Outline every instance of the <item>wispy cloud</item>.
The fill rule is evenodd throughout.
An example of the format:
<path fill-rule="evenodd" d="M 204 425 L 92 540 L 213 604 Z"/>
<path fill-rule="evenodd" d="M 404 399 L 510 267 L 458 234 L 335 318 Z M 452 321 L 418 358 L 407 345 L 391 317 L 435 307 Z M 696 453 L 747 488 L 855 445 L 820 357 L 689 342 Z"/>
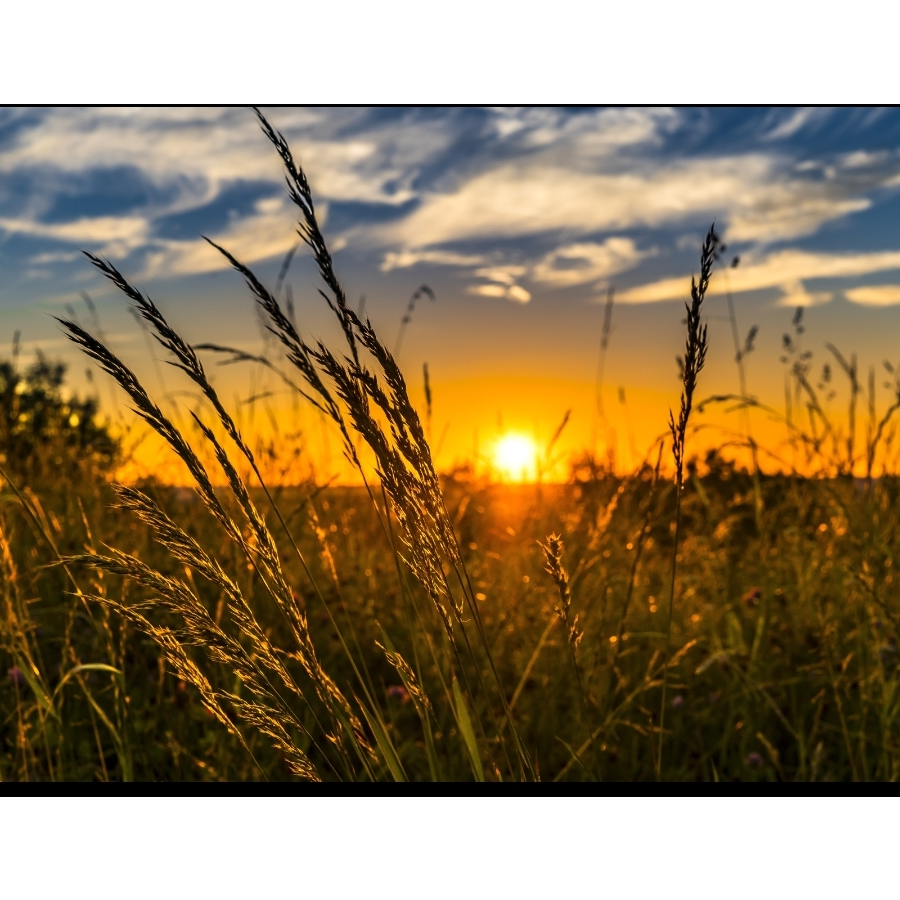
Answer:
<path fill-rule="evenodd" d="M 564 245 L 550 252 L 531 269 L 530 276 L 535 281 L 556 286 L 567 287 L 600 281 L 633 268 L 642 260 L 653 254 L 654 250 L 640 251 L 631 238 L 611 237 L 601 243 L 584 242 Z"/>
<path fill-rule="evenodd" d="M 564 245 L 550 252 L 533 264 L 496 264 L 475 269 L 474 275 L 490 283 L 470 286 L 469 293 L 489 297 L 503 298 L 520 303 L 528 303 L 532 298 L 532 293 L 520 284 L 523 280 L 556 288 L 566 288 L 604 281 L 614 275 L 632 268 L 655 251 L 640 251 L 630 238 L 612 237 L 601 243 L 588 242 Z M 594 289 L 602 286 L 596 283 Z"/>
<path fill-rule="evenodd" d="M 251 264 L 277 256 L 283 256 L 297 243 L 298 238 L 292 227 L 291 211 L 287 202 L 277 200 L 257 202 L 254 214 L 234 220 L 227 228 L 209 235 L 215 242 L 231 251 L 245 264 Z M 224 257 L 204 240 L 199 237 L 191 241 L 154 240 L 144 262 L 144 267 L 137 277 L 150 278 L 190 275 L 227 269 L 231 266 Z"/>
<path fill-rule="evenodd" d="M 728 241 L 748 245 L 759 261 L 732 274 L 736 291 L 753 280 L 783 289 L 786 296 L 817 298 L 796 288 L 805 280 L 829 273 L 804 269 L 799 256 L 765 255 L 765 247 L 815 234 L 825 225 L 871 209 L 875 194 L 900 187 L 900 156 L 893 151 L 856 148 L 819 157 L 791 142 L 808 128 L 820 133 L 833 111 L 797 110 L 760 117 L 747 153 L 696 144 L 702 114 L 684 110 L 620 109 L 582 110 L 512 108 L 480 110 L 277 110 L 272 119 L 286 133 L 309 175 L 322 210 L 345 208 L 343 223 L 361 207 L 390 211 L 331 235 L 373 255 L 384 272 L 429 265 L 469 269 L 474 293 L 522 301 L 540 288 L 589 287 L 625 272 L 667 249 L 658 232 L 718 222 Z M 14 210 L 0 199 L 0 230 L 49 242 L 28 251 L 34 265 L 51 265 L 80 245 L 119 259 L 133 254 L 145 276 L 180 276 L 211 271 L 221 265 L 192 227 L 172 230 L 179 217 L 208 209 L 210 235 L 241 249 L 248 263 L 280 255 L 295 241 L 278 160 L 267 148 L 252 115 L 244 109 L 61 109 L 6 117 L 7 135 L 0 147 L 0 176 L 10 184 L 33 184 L 27 203 Z M 90 173 L 128 170 L 144 186 L 126 208 L 101 209 L 69 218 L 56 201 Z M 620 293 L 635 303 L 684 293 L 664 281 Z M 236 185 L 251 185 L 256 194 L 238 210 L 229 209 L 227 198 Z M 789 268 L 776 276 L 766 259 Z"/>
<path fill-rule="evenodd" d="M 492 109 L 493 118 L 492 125 L 501 140 L 518 143 L 526 148 L 547 150 L 552 148 L 575 149 L 582 159 L 609 155 L 624 147 L 659 144 L 664 134 L 678 124 L 680 117 L 677 111 L 667 108 L 582 110 L 573 116 L 571 111 L 547 108 L 511 107 Z"/>
<path fill-rule="evenodd" d="M 380 267 L 382 271 L 387 272 L 397 269 L 409 268 L 421 264 L 429 264 L 441 266 L 470 267 L 481 265 L 486 261 L 486 256 L 477 254 L 463 254 L 445 250 L 400 250 L 386 253 Z"/>
<path fill-rule="evenodd" d="M 729 288 L 735 293 L 775 288 L 781 289 L 792 305 L 806 305 L 827 300 L 823 295 L 808 294 L 802 285 L 804 281 L 829 278 L 847 278 L 900 269 L 900 250 L 874 253 L 839 254 L 819 253 L 795 250 L 782 250 L 742 261 L 739 267 L 728 271 Z M 664 279 L 623 291 L 617 297 L 618 302 L 637 303 L 682 299 L 689 293 L 689 281 L 683 276 Z M 721 274 L 714 277 L 713 289 L 723 289 Z M 802 297 L 809 298 L 801 303 L 795 302 Z"/>
<path fill-rule="evenodd" d="M 72 262 L 80 258 L 80 254 L 75 251 L 60 251 L 58 252 L 50 252 L 37 254 L 28 258 L 28 262 L 33 265 L 48 265 Z"/>
<path fill-rule="evenodd" d="M 383 240 L 421 248 L 478 238 L 519 237 L 554 231 L 582 234 L 678 224 L 686 221 L 716 218 L 724 222 L 730 240 L 774 242 L 812 234 L 825 223 L 868 208 L 871 202 L 861 191 L 883 185 L 895 171 L 873 173 L 864 185 L 803 175 L 780 157 L 758 154 L 668 162 L 655 165 L 636 164 L 633 170 L 610 173 L 582 171 L 548 163 L 508 163 L 475 176 L 452 192 L 425 196 L 420 206 L 406 218 L 383 228 Z"/>
<path fill-rule="evenodd" d="M 829 291 L 810 292 L 801 281 L 789 281 L 781 285 L 782 295 L 777 302 L 778 306 L 790 308 L 819 306 L 829 302 L 833 296 L 833 292 Z"/>
<path fill-rule="evenodd" d="M 813 121 L 822 119 L 830 114 L 830 110 L 815 108 L 801 108 L 789 113 L 778 122 L 769 132 L 764 135 L 765 140 L 780 140 L 792 137 Z"/>
<path fill-rule="evenodd" d="M 502 298 L 518 303 L 528 303 L 532 298 L 531 293 L 519 285 L 516 284 L 496 283 L 473 285 L 468 288 L 469 293 L 486 297 L 495 298 Z"/>
<path fill-rule="evenodd" d="M 266 149 L 253 115 L 247 109 L 68 109 L 48 110 L 41 120 L 21 129 L 7 147 L 0 151 L 0 174 L 39 168 L 71 173 L 125 166 L 136 168 L 157 184 L 176 185 L 178 197 L 167 206 L 166 212 L 210 202 L 226 182 L 256 180 L 281 185 L 282 177 L 277 160 Z M 362 135 L 332 140 L 327 135 L 338 123 L 321 111 L 287 110 L 278 114 L 278 124 L 289 136 L 300 138 L 304 166 L 316 179 L 319 196 L 396 204 L 409 200 L 409 191 L 396 184 L 410 173 L 401 165 L 392 164 L 375 141 Z M 318 135 L 309 132 L 322 124 Z"/>
<path fill-rule="evenodd" d="M 847 290 L 843 293 L 851 302 L 867 306 L 889 306 L 900 305 L 900 284 L 888 284 L 875 286 L 861 287 Z"/>
<path fill-rule="evenodd" d="M 228 268 L 227 262 L 199 236 L 191 240 L 164 240 L 153 235 L 151 224 L 147 219 L 135 216 L 82 218 L 71 222 L 49 224 L 25 220 L 0 219 L 0 230 L 8 233 L 47 238 L 93 251 L 111 259 L 120 260 L 137 250 L 144 250 L 144 265 L 135 277 L 148 278 L 198 274 Z M 291 227 L 292 221 L 287 202 L 277 200 L 258 202 L 254 214 L 234 221 L 227 227 L 210 235 L 218 243 L 233 247 L 243 261 L 251 263 L 285 253 L 298 241 Z M 54 251 L 35 255 L 29 258 L 31 265 L 49 265 L 77 260 L 81 254 L 74 251 Z"/>
<path fill-rule="evenodd" d="M 145 218 L 138 216 L 98 216 L 90 218 L 86 217 L 63 223 L 44 223 L 26 219 L 0 219 L 0 230 L 8 233 L 40 237 L 91 248 L 100 246 L 107 255 L 120 256 L 146 243 L 149 235 L 149 224 Z"/>

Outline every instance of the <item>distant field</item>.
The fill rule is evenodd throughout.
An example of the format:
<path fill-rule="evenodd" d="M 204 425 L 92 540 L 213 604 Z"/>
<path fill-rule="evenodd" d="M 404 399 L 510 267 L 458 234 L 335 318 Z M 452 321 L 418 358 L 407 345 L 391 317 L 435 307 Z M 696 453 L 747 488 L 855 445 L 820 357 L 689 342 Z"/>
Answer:
<path fill-rule="evenodd" d="M 761 527 L 755 520 L 752 477 L 722 465 L 685 488 L 685 526 L 674 615 L 663 778 L 692 780 L 896 779 L 898 772 L 896 593 L 893 579 L 899 486 L 893 478 L 862 492 L 848 480 L 763 479 Z M 645 515 L 651 472 L 629 479 L 600 478 L 559 489 L 451 481 L 444 488 L 495 664 L 521 738 L 541 779 L 651 779 L 654 774 L 674 487 L 660 484 Z M 100 604 L 71 596 L 75 586 L 60 568 L 43 569 L 55 555 L 7 486 L 2 493 L 4 667 L 0 775 L 8 779 L 282 779 L 290 772 L 267 736 L 244 726 L 246 749 L 208 712 L 196 687 L 171 672 L 156 643 Z M 452 655 L 438 617 L 401 562 L 400 570 L 364 489 L 325 489 L 307 501 L 311 488 L 285 491 L 279 502 L 324 597 L 319 599 L 281 535 L 277 543 L 323 669 L 352 697 L 365 683 L 408 779 L 432 777 L 422 722 L 404 681 L 379 648 L 386 636 L 412 667 L 432 705 L 428 717 L 438 778 L 472 779 L 472 764 L 457 721 L 452 676 L 468 680 L 471 718 L 485 778 L 517 778 L 496 692 L 483 653 Z M 130 514 L 109 510 L 113 495 L 73 481 L 60 493 L 52 483 L 25 497 L 62 555 L 111 544 L 192 587 L 215 621 L 230 621 L 222 589 L 180 566 Z M 239 558 L 197 500 L 162 486 L 145 486 L 147 494 L 218 560 L 240 588 L 272 643 L 292 652 L 292 634 L 255 571 Z M 571 576 L 572 608 L 582 635 L 572 660 L 558 615 L 559 595 L 537 543 L 553 531 L 563 535 L 563 563 Z M 311 704 L 302 720 L 310 735 L 295 738 L 322 778 L 392 777 L 383 758 L 329 770 L 329 750 L 315 724 L 322 711 Z M 124 579 L 70 566 L 77 588 L 128 605 L 153 595 Z M 227 665 L 203 665 L 213 689 L 241 697 L 248 693 Z M 154 620 L 177 627 L 170 612 Z M 97 663 L 118 670 L 81 668 Z"/>

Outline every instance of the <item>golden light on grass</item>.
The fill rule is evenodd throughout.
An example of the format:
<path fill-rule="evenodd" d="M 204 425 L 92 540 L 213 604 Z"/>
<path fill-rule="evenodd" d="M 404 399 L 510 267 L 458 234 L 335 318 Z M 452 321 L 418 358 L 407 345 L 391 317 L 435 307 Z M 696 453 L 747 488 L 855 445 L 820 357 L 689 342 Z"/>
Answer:
<path fill-rule="evenodd" d="M 493 457 L 493 465 L 498 476 L 504 480 L 516 482 L 526 482 L 535 480 L 537 476 L 537 458 L 538 450 L 534 441 L 530 438 L 521 434 L 509 433 L 500 438 L 494 446 Z"/>

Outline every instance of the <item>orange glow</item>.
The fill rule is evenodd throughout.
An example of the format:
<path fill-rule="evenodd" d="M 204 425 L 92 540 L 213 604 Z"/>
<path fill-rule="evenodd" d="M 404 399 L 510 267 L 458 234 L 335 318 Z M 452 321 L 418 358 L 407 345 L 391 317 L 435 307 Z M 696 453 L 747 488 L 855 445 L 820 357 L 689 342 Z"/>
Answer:
<path fill-rule="evenodd" d="M 659 439 L 665 441 L 661 469 L 666 478 L 672 475 L 671 439 L 666 425 L 670 409 L 678 410 L 681 386 L 676 380 L 657 388 L 651 383 L 605 391 L 604 419 L 597 419 L 595 383 L 585 380 L 492 373 L 477 377 L 431 381 L 433 420 L 427 421 L 425 394 L 417 383 L 410 384 L 411 401 L 426 422 L 436 469 L 443 474 L 465 466 L 476 475 L 509 483 L 564 482 L 571 476 L 571 465 L 590 453 L 605 466 L 612 462 L 618 475 L 630 473 L 646 459 L 654 465 Z M 287 396 L 272 396 L 253 414 L 254 406 L 228 402 L 268 484 L 299 484 L 310 478 L 318 484 L 361 484 L 361 477 L 344 458 L 338 430 L 303 402 L 293 403 Z M 712 404 L 693 413 L 686 457 L 700 461 L 700 474 L 707 451 L 714 449 L 745 467 L 753 464 L 745 443 L 748 418 L 762 470 L 813 473 L 821 469 L 821 459 L 808 457 L 808 445 L 789 441 L 790 433 L 783 422 L 761 410 L 750 410 L 747 419 L 730 404 Z M 190 485 L 190 474 L 166 443 L 126 413 L 124 431 L 127 461 L 116 474 L 126 484 L 151 474 L 166 484 Z M 205 439 L 198 439 L 183 406 L 170 413 L 202 460 L 214 484 L 225 484 L 221 469 Z M 890 470 L 900 466 L 900 437 L 889 448 L 887 431 L 876 460 L 875 473 L 879 475 L 885 462 Z M 245 386 L 226 369 L 217 386 L 224 397 L 240 397 Z M 838 451 L 846 454 L 847 415 L 836 409 L 831 420 L 839 439 Z M 369 478 L 377 482 L 373 458 L 362 439 L 357 439 L 358 452 Z M 222 440 L 243 475 L 253 484 L 255 477 L 224 435 Z M 567 408 L 573 411 L 566 427 L 548 454 L 547 448 Z M 856 475 L 865 476 L 865 458 L 858 453 Z M 864 425 L 857 416 L 857 447 L 864 439 Z M 725 379 L 713 372 L 705 383 L 711 388 Z M 201 409 L 205 423 L 215 423 L 215 417 Z M 823 447 L 832 454 L 832 441 Z"/>
<path fill-rule="evenodd" d="M 537 474 L 537 448 L 533 440 L 521 434 L 507 434 L 498 440 L 494 446 L 493 455 L 493 464 L 498 475 L 504 480 L 518 482 L 535 481 Z"/>

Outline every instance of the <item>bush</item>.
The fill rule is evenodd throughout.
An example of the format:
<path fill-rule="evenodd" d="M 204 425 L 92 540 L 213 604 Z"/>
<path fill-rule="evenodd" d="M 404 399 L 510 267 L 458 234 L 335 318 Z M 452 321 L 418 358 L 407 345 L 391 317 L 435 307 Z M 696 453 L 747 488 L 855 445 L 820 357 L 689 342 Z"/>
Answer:
<path fill-rule="evenodd" d="M 71 476 L 88 469 L 98 473 L 110 471 L 119 459 L 120 443 L 111 435 L 108 425 L 99 420 L 97 399 L 66 398 L 62 391 L 67 366 L 60 362 L 50 362 L 40 355 L 38 360 L 22 373 L 10 361 L 0 361 L 0 463 L 10 475 L 19 476 L 30 482 L 47 477 Z"/>

